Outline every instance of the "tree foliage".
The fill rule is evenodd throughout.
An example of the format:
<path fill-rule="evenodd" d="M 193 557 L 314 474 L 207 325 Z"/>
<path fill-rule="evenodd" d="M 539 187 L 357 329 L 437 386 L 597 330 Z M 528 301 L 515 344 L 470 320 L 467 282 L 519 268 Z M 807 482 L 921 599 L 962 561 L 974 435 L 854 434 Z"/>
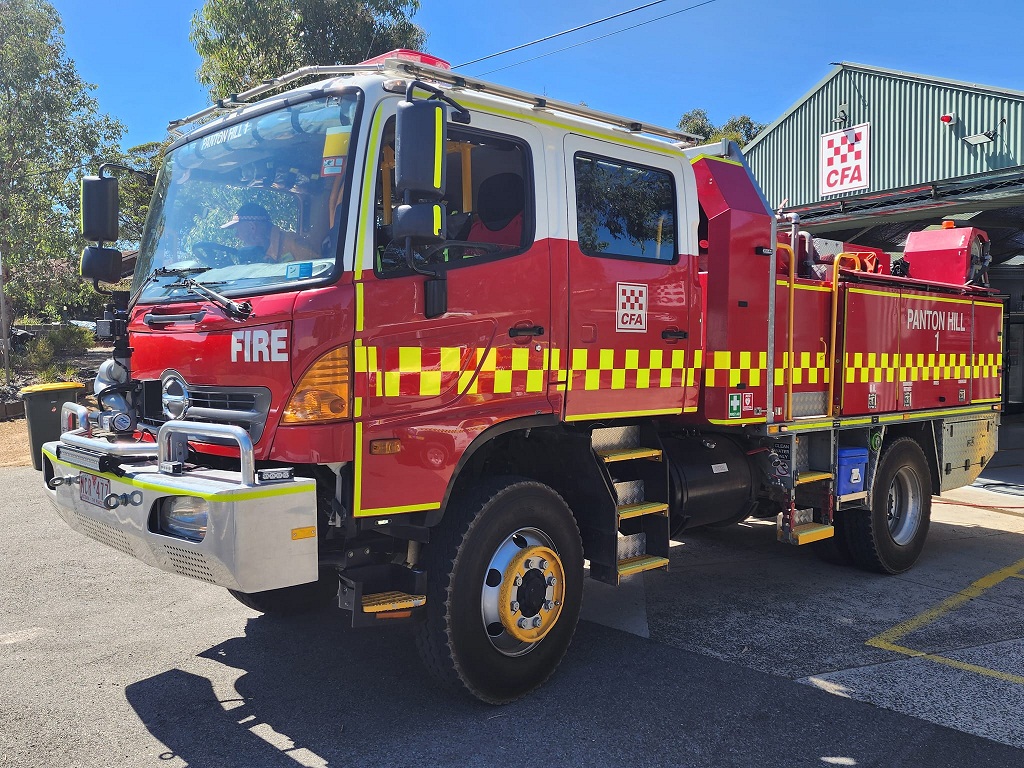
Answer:
<path fill-rule="evenodd" d="M 112 155 L 123 130 L 120 123 L 100 113 L 90 85 L 83 81 L 65 51 L 61 21 L 55 9 L 43 0 L 0 0 L 0 215 L 0 260 L 9 268 L 10 282 L 6 291 L 19 314 L 52 317 L 83 312 L 97 303 L 93 293 L 77 276 L 77 234 L 78 184 L 84 168 L 95 169 L 101 160 Z"/>
<path fill-rule="evenodd" d="M 766 123 L 758 123 L 747 115 L 732 116 L 722 126 L 715 126 L 704 109 L 692 109 L 682 115 L 677 126 L 679 130 L 700 136 L 707 142 L 713 142 L 725 139 L 735 141 L 741 148 L 754 139 L 758 133 L 766 127 Z"/>
<path fill-rule="evenodd" d="M 426 37 L 424 31 L 409 19 L 419 9 L 419 0 L 208 0 L 193 17 L 191 39 L 203 61 L 197 73 L 198 81 L 208 87 L 213 98 L 222 98 L 303 66 L 321 64 L 353 64 L 396 48 L 423 49 Z"/>

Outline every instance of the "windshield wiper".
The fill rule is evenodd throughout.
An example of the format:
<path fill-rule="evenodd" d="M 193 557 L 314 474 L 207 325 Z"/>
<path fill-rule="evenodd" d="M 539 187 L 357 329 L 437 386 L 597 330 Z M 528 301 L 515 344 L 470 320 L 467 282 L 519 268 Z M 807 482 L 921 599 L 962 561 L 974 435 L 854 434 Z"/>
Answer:
<path fill-rule="evenodd" d="M 238 303 L 218 293 L 197 280 L 184 276 L 179 284 L 189 291 L 209 299 L 222 308 L 232 316 L 243 320 L 252 315 L 252 308 L 249 302 Z"/>
<path fill-rule="evenodd" d="M 249 302 L 238 303 L 220 294 L 203 284 L 187 276 L 209 271 L 212 267 L 202 266 L 203 267 L 179 268 L 157 268 L 150 275 L 151 280 L 158 277 L 172 276 L 182 278 L 178 285 L 185 288 L 190 292 L 197 294 L 209 299 L 222 308 L 234 317 L 244 320 L 252 314 L 252 308 Z"/>
<path fill-rule="evenodd" d="M 150 278 L 167 276 L 186 277 L 190 275 L 199 274 L 210 270 L 212 267 L 204 266 L 199 267 L 183 268 L 157 268 L 150 274 Z"/>

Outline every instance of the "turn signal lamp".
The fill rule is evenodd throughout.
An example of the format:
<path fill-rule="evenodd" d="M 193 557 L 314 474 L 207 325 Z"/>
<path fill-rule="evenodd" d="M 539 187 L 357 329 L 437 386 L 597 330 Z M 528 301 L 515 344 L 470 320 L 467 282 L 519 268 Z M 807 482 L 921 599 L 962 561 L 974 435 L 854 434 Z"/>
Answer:
<path fill-rule="evenodd" d="M 281 424 L 319 423 L 348 418 L 350 414 L 351 386 L 351 359 L 350 350 L 348 346 L 337 348 L 320 357 L 303 375 L 285 409 L 282 418 Z"/>

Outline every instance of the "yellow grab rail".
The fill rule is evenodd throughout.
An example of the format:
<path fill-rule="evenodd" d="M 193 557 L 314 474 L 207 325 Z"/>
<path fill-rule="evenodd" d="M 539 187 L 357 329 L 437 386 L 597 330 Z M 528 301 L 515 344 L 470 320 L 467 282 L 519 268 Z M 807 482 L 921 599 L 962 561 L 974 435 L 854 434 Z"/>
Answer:
<path fill-rule="evenodd" d="M 838 275 L 841 263 L 845 261 L 852 261 L 855 270 L 860 270 L 861 262 L 860 257 L 852 253 L 841 253 L 834 257 L 832 273 L 832 291 L 831 328 L 829 358 L 829 384 L 828 391 L 827 416 L 831 417 L 834 412 L 834 395 L 836 356 L 836 344 L 838 313 L 839 289 Z"/>

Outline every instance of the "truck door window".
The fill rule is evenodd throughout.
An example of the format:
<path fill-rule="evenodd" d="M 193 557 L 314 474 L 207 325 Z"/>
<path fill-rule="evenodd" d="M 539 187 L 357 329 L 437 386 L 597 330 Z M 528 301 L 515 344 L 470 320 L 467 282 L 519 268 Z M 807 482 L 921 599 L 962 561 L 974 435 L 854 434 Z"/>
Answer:
<path fill-rule="evenodd" d="M 577 153 L 573 158 L 576 189 L 576 213 L 579 248 L 587 255 L 594 256 L 673 262 L 677 259 L 676 239 L 675 190 L 672 175 L 666 171 L 630 164 L 617 160 Z"/>
<path fill-rule="evenodd" d="M 446 248 L 426 256 L 418 251 L 413 255 L 419 264 L 455 268 L 480 261 L 506 257 L 524 251 L 533 241 L 533 199 L 529 152 L 525 144 L 516 139 L 482 132 L 450 129 L 447 150 L 446 228 L 448 241 Z M 375 270 L 379 276 L 394 276 L 410 274 L 404 255 L 404 243 L 391 239 L 392 212 L 402 201 L 394 190 L 394 117 L 385 124 L 381 153 L 378 162 L 376 200 Z"/>

